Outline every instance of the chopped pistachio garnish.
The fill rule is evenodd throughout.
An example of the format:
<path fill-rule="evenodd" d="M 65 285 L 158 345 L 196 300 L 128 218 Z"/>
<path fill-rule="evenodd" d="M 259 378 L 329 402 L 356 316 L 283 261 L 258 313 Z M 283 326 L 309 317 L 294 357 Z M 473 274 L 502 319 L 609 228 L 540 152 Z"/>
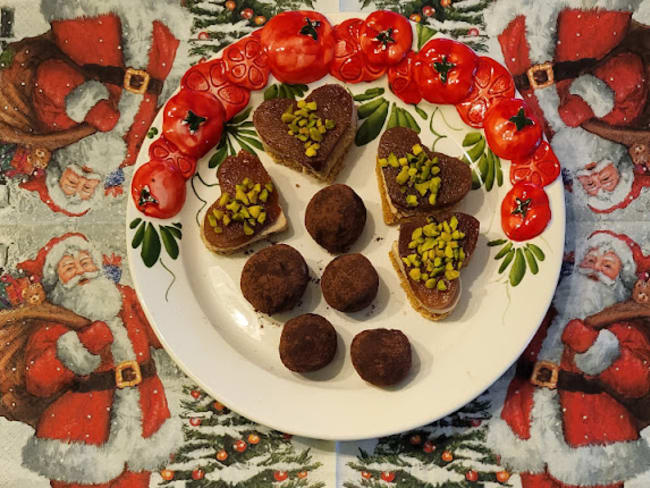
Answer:
<path fill-rule="evenodd" d="M 319 116 L 314 113 L 317 109 L 317 102 L 312 101 L 301 100 L 297 102 L 297 111 L 292 104 L 282 115 L 281 119 L 288 127 L 288 134 L 295 136 L 297 139 L 304 143 L 305 155 L 311 158 L 316 156 L 321 146 L 320 145 L 326 132 L 335 128 L 336 124 L 334 120 L 327 119 L 324 121 Z"/>
<path fill-rule="evenodd" d="M 224 192 L 219 199 L 216 206 L 207 216 L 208 223 L 215 233 L 223 233 L 223 228 L 234 222 L 242 222 L 245 235 L 253 235 L 255 231 L 254 227 L 265 223 L 267 216 L 263 206 L 257 202 L 266 203 L 269 196 L 275 189 L 271 182 L 265 184 L 255 183 L 246 176 L 239 184 L 235 185 L 235 195 L 233 199 L 229 193 Z"/>
<path fill-rule="evenodd" d="M 461 269 L 466 257 L 462 245 L 465 234 L 458 229 L 458 219 L 453 215 L 450 219 L 437 223 L 431 217 L 427 218 L 427 224 L 413 230 L 408 247 L 412 252 L 406 256 L 401 258 L 405 266 L 409 277 L 414 281 L 423 283 L 427 289 L 448 290 L 449 282 L 459 278 Z"/>
<path fill-rule="evenodd" d="M 395 154 L 390 153 L 387 158 L 382 158 L 378 160 L 380 167 L 385 168 L 389 167 L 399 169 L 396 180 L 400 188 L 401 193 L 406 194 L 406 204 L 410 207 L 414 207 L 418 205 L 418 196 L 426 199 L 430 205 L 435 205 L 441 182 L 440 171 L 437 158 L 430 159 L 419 143 L 412 147 L 412 152 L 403 157 L 398 158 Z"/>

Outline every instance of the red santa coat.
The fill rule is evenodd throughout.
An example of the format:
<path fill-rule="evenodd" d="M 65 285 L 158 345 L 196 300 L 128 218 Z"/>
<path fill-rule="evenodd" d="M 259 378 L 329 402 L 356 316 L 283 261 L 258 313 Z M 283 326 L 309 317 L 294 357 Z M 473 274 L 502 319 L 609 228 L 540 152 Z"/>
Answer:
<path fill-rule="evenodd" d="M 509 385 L 500 418 L 492 420 L 488 436 L 489 442 L 501 456 L 503 463 L 518 472 L 541 473 L 548 471 L 552 477 L 566 484 L 579 486 L 608 485 L 628 480 L 650 468 L 650 445 L 639 436 L 639 431 L 631 414 L 622 404 L 607 393 L 590 394 L 536 387 L 527 378 L 516 375 Z M 564 319 L 556 318 L 550 326 L 544 324 L 522 356 L 523 363 L 546 360 L 560 364 L 561 369 L 596 378 L 622 397 L 637 398 L 647 395 L 650 390 L 650 342 L 635 323 L 616 323 L 599 333 L 576 320 L 567 323 Z"/>
<path fill-rule="evenodd" d="M 158 375 L 143 379 L 139 386 L 86 392 L 67 391 L 46 410 L 40 420 L 34 437 L 28 441 L 23 453 L 24 465 L 48 478 L 71 483 L 105 483 L 119 476 L 127 466 L 130 471 L 154 470 L 165 464 L 183 436 L 178 422 L 171 420 L 163 386 Z M 78 333 L 56 323 L 41 328 L 30 338 L 26 350 L 26 387 L 31 394 L 46 397 L 69 388 L 77 375 L 113 370 L 116 364 L 128 360 L 136 360 L 142 364 L 151 360 L 150 347 L 161 348 L 160 344 L 150 327 L 131 288 L 119 286 L 124 304 L 119 316 L 104 327 L 91 326 Z"/>
<path fill-rule="evenodd" d="M 188 65 L 184 55 L 177 58 L 179 47 L 189 35 L 189 18 L 176 2 L 153 2 L 144 9 L 134 9 L 125 2 L 117 0 L 102 2 L 84 0 L 71 4 L 53 3 L 42 7 L 46 18 L 51 24 L 53 37 L 58 47 L 78 65 L 92 64 L 144 70 L 153 78 L 165 82 L 161 97 L 151 93 L 137 94 L 113 84 L 102 85 L 93 80 L 82 82 L 76 70 L 62 62 L 46 62 L 38 69 L 35 107 L 41 121 L 54 131 L 84 120 L 100 130 L 108 130 L 127 142 L 126 154 L 112 155 L 120 160 L 122 166 L 134 164 L 136 156 L 159 106 L 178 85 L 179 80 Z M 88 15 L 78 18 L 79 7 Z M 103 92 L 107 97 L 97 103 Z M 115 125 L 114 114 L 120 117 Z"/>
<path fill-rule="evenodd" d="M 503 0 L 496 3 L 486 16 L 489 33 L 498 37 L 506 65 L 513 75 L 524 75 L 531 66 L 548 62 L 576 61 L 590 58 L 601 59 L 615 48 L 623 39 L 629 27 L 632 14 L 642 0 L 628 0 L 617 2 L 609 0 L 596 0 L 591 8 L 586 11 L 579 0 L 541 2 L 530 0 Z M 560 81 L 546 88 L 522 90 L 522 94 L 538 118 L 546 122 L 549 135 L 568 125 L 575 126 L 594 116 L 614 125 L 624 125 L 632 123 L 641 113 L 647 98 L 647 88 L 643 64 L 639 57 L 630 53 L 622 53 L 594 69 L 591 75 L 583 75 L 576 79 Z"/>

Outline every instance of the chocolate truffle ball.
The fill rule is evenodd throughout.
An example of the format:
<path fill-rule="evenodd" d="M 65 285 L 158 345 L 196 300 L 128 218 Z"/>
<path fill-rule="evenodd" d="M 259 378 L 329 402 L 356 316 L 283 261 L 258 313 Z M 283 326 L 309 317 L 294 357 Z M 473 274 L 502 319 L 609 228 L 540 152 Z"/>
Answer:
<path fill-rule="evenodd" d="M 345 252 L 358 238 L 361 234 L 366 221 L 366 209 L 362 200 L 350 187 L 342 184 L 334 184 L 319 191 L 313 196 L 307 207 L 305 215 L 305 225 L 309 233 L 316 242 L 330 252 L 335 253 Z"/>
<path fill-rule="evenodd" d="M 284 324 L 280 340 L 279 349 L 281 361 L 290 370 L 296 372 L 311 372 L 322 368 L 331 362 L 336 352 L 337 346 L 337 334 L 330 322 L 320 315 L 308 313 L 294 318 Z"/>
<path fill-rule="evenodd" d="M 270 315 L 276 313 L 290 310 L 296 305 L 302 296 L 309 280 L 308 267 L 303 257 L 296 249 L 284 244 L 277 244 L 263 249 L 250 257 L 244 266 L 241 277 L 240 284 L 243 295 L 253 306 L 256 311 L 262 312 Z"/>
<path fill-rule="evenodd" d="M 380 329 L 364 330 L 355 336 L 351 345 L 351 358 L 354 367 L 362 379 L 376 386 L 388 386 L 398 383 L 406 377 L 411 367 L 411 347 L 408 338 L 399 330 Z"/>
<path fill-rule="evenodd" d="M 321 286 L 324 298 L 330 306 L 339 311 L 348 313 L 360 311 L 373 301 L 377 294 L 379 283 L 378 274 L 368 259 L 360 254 L 348 254 L 336 258 L 328 264 L 323 273 L 321 280 Z"/>

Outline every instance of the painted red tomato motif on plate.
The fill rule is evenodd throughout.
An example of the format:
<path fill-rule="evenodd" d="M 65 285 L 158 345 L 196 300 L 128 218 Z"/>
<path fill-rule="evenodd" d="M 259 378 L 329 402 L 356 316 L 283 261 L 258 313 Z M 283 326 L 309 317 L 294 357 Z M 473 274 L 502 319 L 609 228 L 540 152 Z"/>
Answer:
<path fill-rule="evenodd" d="M 131 195 L 134 203 L 140 212 L 151 217 L 163 219 L 170 218 L 180 211 L 186 199 L 186 189 L 185 178 L 176 170 L 163 161 L 157 160 L 152 160 L 138 168 L 133 177 L 131 188 Z"/>
<path fill-rule="evenodd" d="M 225 69 L 228 79 L 233 83 L 249 90 L 258 90 L 266 86 L 270 70 L 268 57 L 263 48 L 258 38 L 254 36 L 247 36 L 226 48 L 223 53 L 223 60 L 225 64 Z"/>
<path fill-rule="evenodd" d="M 483 128 L 485 117 L 488 109 L 498 100 L 504 98 L 513 98 L 515 95 L 515 89 L 514 80 L 506 68 L 491 58 L 487 57 L 479 57 L 477 69 L 473 79 L 473 87 L 469 96 L 464 100 L 455 106 L 462 119 L 466 124 L 476 128 Z"/>
<path fill-rule="evenodd" d="M 334 55 L 334 37 L 332 28 L 327 18 L 318 12 L 308 11 L 291 11 L 281 13 L 272 18 L 262 30 L 260 40 L 268 56 L 269 66 L 272 74 L 281 82 L 293 84 L 304 84 L 319 80 L 329 72 L 329 65 Z"/>
<path fill-rule="evenodd" d="M 474 82 L 474 77 L 478 64 L 478 58 L 472 49 L 459 42 L 444 38 L 439 38 L 428 41 L 419 52 L 415 66 L 415 78 L 419 86 L 421 95 L 430 103 L 449 104 L 456 104 L 464 100 L 471 92 Z"/>
<path fill-rule="evenodd" d="M 509 98 L 500 100 L 489 109 L 486 116 L 484 126 L 487 142 L 494 153 L 501 158 L 512 160 L 520 160 L 528 157 L 535 151 L 542 141 L 542 126 L 532 114 L 531 110 L 522 99 Z"/>
<path fill-rule="evenodd" d="M 375 66 L 369 63 L 361 48 L 359 37 L 363 20 L 355 18 L 349 19 L 334 27 L 334 36 L 335 40 L 334 57 L 330 65 L 330 74 L 343 82 L 354 84 L 364 81 L 366 82 L 376 80 L 385 74 L 386 70 L 386 66 Z"/>
<path fill-rule="evenodd" d="M 167 102 L 163 115 L 163 133 L 167 140 L 171 142 L 183 153 L 198 160 L 219 142 L 225 121 L 225 112 L 220 103 L 216 103 L 211 95 L 204 93 L 182 90 Z"/>
<path fill-rule="evenodd" d="M 523 241 L 531 239 L 542 233 L 551 219 L 551 212 L 548 198 L 543 188 L 531 183 L 521 182 L 514 185 L 504 198 L 501 207 L 501 224 L 506 236 L 515 241 Z"/>
<path fill-rule="evenodd" d="M 378 66 L 391 66 L 399 63 L 411 49 L 413 38 L 412 28 L 408 20 L 401 15 L 391 11 L 380 10 L 373 13 L 368 16 L 361 27 L 360 34 L 360 42 L 361 48 L 370 64 Z"/>
<path fill-rule="evenodd" d="M 559 161 L 548 143 L 543 141 L 532 155 L 523 160 L 512 160 L 510 168 L 510 180 L 513 185 L 521 181 L 533 183 L 543 187 L 553 182 L 559 176 L 561 169 Z"/>
<path fill-rule="evenodd" d="M 183 177 L 187 179 L 193 176 L 196 170 L 196 159 L 186 155 L 179 151 L 177 147 L 162 136 L 149 146 L 149 154 L 151 158 L 166 162 L 171 167 L 176 168 Z"/>
<path fill-rule="evenodd" d="M 205 92 L 212 95 L 220 101 L 225 111 L 225 117 L 228 121 L 247 106 L 250 98 L 250 94 L 249 90 L 230 81 L 226 75 L 226 67 L 223 59 L 216 59 L 211 61 L 197 64 L 188 70 L 183 77 L 181 81 L 181 87 L 188 90 L 198 92 Z"/>
<path fill-rule="evenodd" d="M 388 79 L 391 90 L 403 101 L 408 104 L 416 104 L 420 102 L 422 98 L 417 82 L 415 81 L 414 68 L 417 57 L 414 52 L 409 52 L 407 56 L 398 64 L 389 68 L 388 73 Z"/>

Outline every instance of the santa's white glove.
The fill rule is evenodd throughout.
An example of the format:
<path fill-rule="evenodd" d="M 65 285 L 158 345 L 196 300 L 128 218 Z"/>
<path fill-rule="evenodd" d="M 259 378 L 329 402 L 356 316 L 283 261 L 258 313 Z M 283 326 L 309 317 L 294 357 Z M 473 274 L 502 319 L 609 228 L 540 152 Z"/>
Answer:
<path fill-rule="evenodd" d="M 76 374 L 82 376 L 88 375 L 97 369 L 101 363 L 101 358 L 99 354 L 101 350 L 113 341 L 112 333 L 106 323 L 97 321 L 79 331 L 69 331 L 60 336 L 57 342 L 57 356 L 64 366 Z"/>
<path fill-rule="evenodd" d="M 611 366 L 620 356 L 620 347 L 618 339 L 615 334 L 607 330 L 601 330 L 598 335 L 597 339 L 589 349 L 583 353 L 578 353 L 574 355 L 574 360 L 576 367 L 588 375 L 598 375 Z"/>
<path fill-rule="evenodd" d="M 112 105 L 109 101 L 109 91 L 103 84 L 95 80 L 87 80 L 76 87 L 66 96 L 65 103 L 66 113 L 70 119 L 78 123 L 87 122 L 98 130 L 104 132 L 112 130 L 119 118 L 119 113 Z"/>

